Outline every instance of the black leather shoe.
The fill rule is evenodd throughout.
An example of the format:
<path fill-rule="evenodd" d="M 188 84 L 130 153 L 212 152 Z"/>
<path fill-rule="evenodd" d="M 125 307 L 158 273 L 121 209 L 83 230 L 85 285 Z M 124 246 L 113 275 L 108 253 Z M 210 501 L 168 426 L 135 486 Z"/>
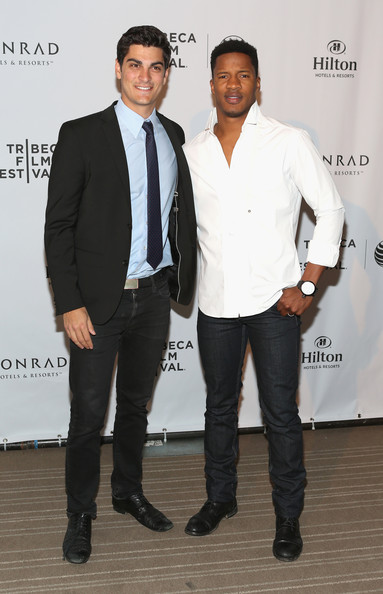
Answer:
<path fill-rule="evenodd" d="M 154 531 L 161 532 L 169 530 L 173 527 L 173 523 L 161 512 L 154 507 L 146 498 L 142 493 L 138 493 L 132 495 L 126 499 L 118 499 L 113 496 L 112 501 L 114 510 L 123 514 L 130 514 L 146 527 Z"/>
<path fill-rule="evenodd" d="M 303 546 L 303 542 L 300 533 L 299 522 L 298 518 L 288 518 L 280 516 L 277 516 L 276 521 L 276 534 L 273 546 L 273 554 L 278 560 L 285 561 L 295 561 L 301 554 Z"/>
<path fill-rule="evenodd" d="M 80 514 L 74 514 L 69 518 L 68 525 L 63 544 L 63 558 L 72 563 L 80 564 L 88 562 L 91 552 L 91 525 L 92 517 L 88 514 L 82 513 Z"/>
<path fill-rule="evenodd" d="M 185 528 L 185 532 L 189 535 L 198 536 L 204 536 L 213 532 L 218 526 L 220 522 L 224 517 L 229 518 L 235 515 L 238 511 L 236 498 L 231 501 L 222 503 L 212 501 L 208 499 L 204 504 L 198 513 L 191 517 Z"/>

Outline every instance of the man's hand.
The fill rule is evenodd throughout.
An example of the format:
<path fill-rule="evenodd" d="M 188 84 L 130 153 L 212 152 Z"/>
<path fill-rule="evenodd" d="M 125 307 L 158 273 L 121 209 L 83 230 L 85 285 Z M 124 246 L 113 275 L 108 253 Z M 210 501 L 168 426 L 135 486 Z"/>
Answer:
<path fill-rule="evenodd" d="M 277 309 L 283 316 L 290 315 L 302 315 L 310 306 L 314 298 L 309 296 L 304 296 L 298 287 L 292 287 L 283 289 L 283 294 L 277 304 Z M 307 262 L 304 273 L 302 277 L 302 281 L 307 280 L 313 282 L 316 286 L 325 268 L 324 266 L 311 263 L 312 262 Z"/>
<path fill-rule="evenodd" d="M 277 304 L 277 308 L 280 313 L 284 316 L 289 315 L 296 315 L 300 316 L 312 303 L 313 297 L 303 296 L 302 292 L 296 287 L 289 288 L 283 289 L 283 294 L 279 300 Z"/>
<path fill-rule="evenodd" d="M 80 349 L 93 349 L 93 343 L 90 335 L 95 335 L 96 333 L 85 306 L 65 313 L 63 315 L 63 320 L 65 329 L 68 336 Z"/>

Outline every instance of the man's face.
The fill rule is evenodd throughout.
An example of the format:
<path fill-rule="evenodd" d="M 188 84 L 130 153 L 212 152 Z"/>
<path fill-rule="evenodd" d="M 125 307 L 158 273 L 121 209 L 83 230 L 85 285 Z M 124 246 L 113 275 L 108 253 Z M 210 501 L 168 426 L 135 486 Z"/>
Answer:
<path fill-rule="evenodd" d="M 169 69 L 165 70 L 164 63 L 163 53 L 161 48 L 152 47 L 147 47 L 140 45 L 131 45 L 124 59 L 121 67 L 117 60 L 115 66 L 116 77 L 121 81 L 121 97 L 124 103 L 131 109 L 140 115 L 145 118 L 149 116 L 153 110 L 157 99 L 168 78 Z"/>
<path fill-rule="evenodd" d="M 227 117 L 237 118 L 246 116 L 251 106 L 256 100 L 256 92 L 260 87 L 260 79 L 256 76 L 254 67 L 249 56 L 246 54 L 236 52 L 219 55 L 217 58 L 211 83 L 211 91 L 215 98 L 217 112 Z"/>

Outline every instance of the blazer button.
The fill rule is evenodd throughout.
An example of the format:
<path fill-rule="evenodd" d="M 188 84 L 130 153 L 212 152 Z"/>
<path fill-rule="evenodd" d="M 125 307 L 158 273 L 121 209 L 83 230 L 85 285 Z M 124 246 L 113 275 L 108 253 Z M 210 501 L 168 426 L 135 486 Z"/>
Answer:
<path fill-rule="evenodd" d="M 124 266 L 128 266 L 129 262 L 128 260 L 123 260 L 122 263 Z"/>

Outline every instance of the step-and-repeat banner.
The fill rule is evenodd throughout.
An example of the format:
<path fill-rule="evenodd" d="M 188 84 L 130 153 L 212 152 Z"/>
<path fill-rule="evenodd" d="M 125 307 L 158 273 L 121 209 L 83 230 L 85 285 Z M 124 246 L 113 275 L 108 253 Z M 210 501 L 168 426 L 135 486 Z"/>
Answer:
<path fill-rule="evenodd" d="M 308 130 L 333 177 L 346 206 L 346 219 L 339 263 L 322 277 L 318 299 L 303 320 L 301 375 L 299 406 L 304 423 L 383 417 L 383 324 L 382 307 L 383 269 L 382 130 L 383 87 L 379 59 L 383 55 L 382 0 L 239 0 L 234 5 L 226 0 L 195 0 L 186 4 L 170 0 L 135 3 L 117 0 L 111 5 L 101 0 L 34 0 L 3 0 L 0 25 L 0 189 L 1 195 L 0 242 L 1 322 L 0 339 L 0 443 L 66 438 L 69 415 L 68 348 L 61 321 L 54 316 L 43 247 L 43 227 L 50 163 L 61 122 L 103 109 L 119 97 L 114 74 L 115 47 L 120 35 L 132 25 L 152 23 L 168 33 L 172 49 L 171 76 L 160 110 L 183 126 L 188 139 L 198 133 L 205 125 L 211 107 L 209 57 L 214 46 L 227 36 L 240 36 L 258 48 L 262 83 L 261 106 L 264 114 Z M 149 433 L 202 430 L 205 394 L 196 338 L 196 302 L 189 308 L 175 307 L 172 312 L 170 334 L 164 349 L 149 417 Z M 262 425 L 251 353 L 247 354 L 240 408 L 240 427 Z M 314 223 L 311 212 L 304 209 L 296 241 L 303 270 Z M 113 389 L 105 435 L 110 434 L 114 415 Z"/>

